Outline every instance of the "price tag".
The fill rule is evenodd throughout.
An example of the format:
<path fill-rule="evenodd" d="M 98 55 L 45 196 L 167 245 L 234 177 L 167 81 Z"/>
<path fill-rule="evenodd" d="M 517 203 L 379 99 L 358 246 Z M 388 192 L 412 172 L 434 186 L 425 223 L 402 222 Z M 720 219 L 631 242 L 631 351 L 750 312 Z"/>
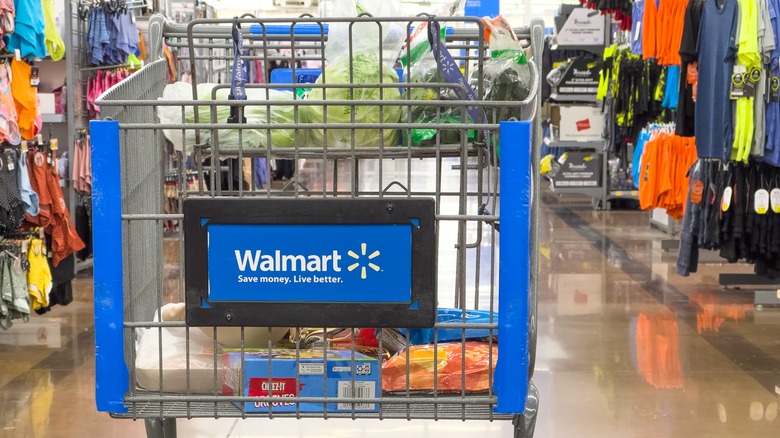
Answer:
<path fill-rule="evenodd" d="M 14 52 L 15 56 L 15 60 L 17 61 L 21 61 L 21 54 L 20 49 L 15 49 Z"/>
<path fill-rule="evenodd" d="M 39 67 L 35 66 L 33 66 L 31 72 L 31 78 L 30 80 L 31 86 L 37 87 L 40 83 L 39 71 Z"/>
<path fill-rule="evenodd" d="M 15 166 L 13 160 L 8 160 L 7 165 L 8 170 L 11 171 L 15 170 Z"/>
<path fill-rule="evenodd" d="M 763 215 L 767 213 L 769 209 L 770 203 L 770 195 L 768 191 L 764 189 L 760 189 L 756 191 L 754 199 L 754 208 L 757 214 Z"/>
<path fill-rule="evenodd" d="M 22 141 L 21 144 L 21 150 L 24 154 L 25 153 L 28 151 L 28 146 L 27 141 Z"/>
<path fill-rule="evenodd" d="M 50 149 L 54 151 L 58 150 L 58 139 L 51 139 L 50 142 Z"/>
<path fill-rule="evenodd" d="M 770 193 L 770 198 L 772 210 L 775 213 L 780 213 L 780 188 L 774 188 Z"/>
<path fill-rule="evenodd" d="M 728 211 L 730 207 L 732 195 L 732 188 L 727 186 L 724 190 L 723 195 L 721 201 L 721 210 L 724 212 Z"/>

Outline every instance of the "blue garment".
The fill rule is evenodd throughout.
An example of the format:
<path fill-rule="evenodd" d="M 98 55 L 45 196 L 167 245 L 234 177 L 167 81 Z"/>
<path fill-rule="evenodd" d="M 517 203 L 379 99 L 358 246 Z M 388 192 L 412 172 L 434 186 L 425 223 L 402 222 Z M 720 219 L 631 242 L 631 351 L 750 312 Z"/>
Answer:
<path fill-rule="evenodd" d="M 632 176 L 634 187 L 638 189 L 640 180 L 641 168 L 641 161 L 644 150 L 645 145 L 650 138 L 650 133 L 644 130 L 643 129 L 638 136 L 634 151 L 632 162 Z"/>
<path fill-rule="evenodd" d="M 768 102 L 766 108 L 766 140 L 764 159 L 769 163 L 775 166 L 780 166 L 780 102 Z M 777 41 L 775 48 L 770 55 L 770 72 L 773 76 L 780 77 L 780 32 L 780 16 L 780 0 L 769 0 L 768 3 L 771 21 L 771 25 L 776 37 Z"/>
<path fill-rule="evenodd" d="M 268 185 L 269 181 L 268 174 L 267 163 L 265 158 L 254 158 L 254 171 L 255 187 L 258 189 L 262 189 Z"/>
<path fill-rule="evenodd" d="M 22 154 L 21 158 L 17 160 L 18 164 L 18 181 L 21 198 L 25 212 L 31 216 L 37 216 L 39 213 L 39 199 L 37 193 L 32 189 L 27 166 L 26 154 Z"/>
<path fill-rule="evenodd" d="M 632 17 L 631 44 L 631 51 L 636 55 L 642 55 L 642 29 L 641 29 L 644 12 L 644 0 L 637 0 L 632 3 Z"/>
<path fill-rule="evenodd" d="M 679 91 L 680 71 L 680 67 L 676 65 L 668 67 L 667 72 L 666 87 L 664 100 L 661 107 L 674 110 L 676 110 L 679 102 Z"/>
<path fill-rule="evenodd" d="M 730 159 L 733 139 L 733 131 L 732 104 L 729 97 L 731 78 L 737 50 L 736 37 L 738 14 L 738 0 L 710 0 L 705 3 L 698 38 L 698 53 L 699 71 L 695 121 L 696 146 L 699 158 L 715 158 Z"/>
<path fill-rule="evenodd" d="M 115 16 L 114 20 L 116 31 L 116 47 L 124 54 L 121 58 L 126 59 L 128 55 L 134 54 L 138 49 L 138 45 L 139 41 L 137 28 L 129 14 L 130 13 L 125 12 Z"/>
<path fill-rule="evenodd" d="M 45 58 L 47 54 L 44 31 L 45 25 L 41 0 L 15 0 L 14 3 L 16 11 L 15 22 L 15 32 L 4 37 L 9 52 L 13 53 L 18 49 L 23 58 Z"/>
<path fill-rule="evenodd" d="M 105 51 L 108 45 L 110 38 L 106 25 L 106 18 L 103 10 L 99 8 L 95 8 L 91 10 L 88 33 L 88 49 L 90 54 L 89 58 L 92 65 L 102 65 L 106 56 Z"/>

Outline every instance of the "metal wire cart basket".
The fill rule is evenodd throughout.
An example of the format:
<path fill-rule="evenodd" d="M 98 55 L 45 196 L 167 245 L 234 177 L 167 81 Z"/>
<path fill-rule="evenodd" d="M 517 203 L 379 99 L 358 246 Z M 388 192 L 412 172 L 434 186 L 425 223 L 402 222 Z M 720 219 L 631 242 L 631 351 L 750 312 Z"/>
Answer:
<path fill-rule="evenodd" d="M 96 340 L 98 409 L 115 417 L 146 420 L 149 436 L 175 436 L 175 418 L 219 417 L 513 420 L 517 436 L 533 436 L 539 394 L 532 383 L 536 337 L 537 240 L 540 85 L 543 25 L 540 19 L 514 31 L 523 51 L 525 95 L 514 101 L 510 95 L 520 78 L 505 78 L 484 38 L 486 22 L 468 17 L 375 18 L 365 14 L 354 18 L 263 20 L 248 16 L 231 20 L 205 19 L 178 26 L 155 16 L 150 23 L 153 61 L 97 99 L 105 120 L 92 122 Z M 294 171 L 286 181 L 272 184 L 261 176 L 274 172 L 273 160 L 291 160 Z M 262 82 L 246 81 L 249 68 L 285 64 Z M 167 84 L 174 62 L 190 76 L 190 83 Z M 166 46 L 179 55 L 178 62 L 163 54 Z M 341 58 L 331 58 L 338 45 Z"/>

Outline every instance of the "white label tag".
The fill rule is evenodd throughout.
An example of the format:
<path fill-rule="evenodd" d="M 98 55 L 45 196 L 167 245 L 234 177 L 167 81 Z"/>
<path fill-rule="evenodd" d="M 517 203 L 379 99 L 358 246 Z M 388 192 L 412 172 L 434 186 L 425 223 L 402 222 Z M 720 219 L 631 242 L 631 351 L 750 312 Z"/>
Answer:
<path fill-rule="evenodd" d="M 732 194 L 732 188 L 727 186 L 724 190 L 721 202 L 721 208 L 723 212 L 729 211 L 728 210 L 730 206 Z"/>
<path fill-rule="evenodd" d="M 299 375 L 323 375 L 325 371 L 325 367 L 324 363 L 299 363 Z"/>
<path fill-rule="evenodd" d="M 551 142 L 551 139 L 549 138 L 545 138 L 543 141 L 543 142 L 546 146 L 550 146 Z"/>
<path fill-rule="evenodd" d="M 8 166 L 8 170 L 13 171 L 15 168 L 13 161 L 8 161 L 7 168 Z"/>
<path fill-rule="evenodd" d="M 755 194 L 754 204 L 754 208 L 757 214 L 763 215 L 767 213 L 769 209 L 770 201 L 770 195 L 768 191 L 764 189 L 759 189 Z"/>
<path fill-rule="evenodd" d="M 742 74 L 747 73 L 747 67 L 745 66 L 736 64 L 734 67 L 733 72 L 736 73 L 740 73 Z"/>
<path fill-rule="evenodd" d="M 780 188 L 774 188 L 770 193 L 770 198 L 772 209 L 772 211 L 776 213 L 780 213 Z"/>
<path fill-rule="evenodd" d="M 16 61 L 21 61 L 21 53 L 20 49 L 16 49 L 14 50 L 15 56 Z"/>
<path fill-rule="evenodd" d="M 635 31 L 634 37 L 633 41 L 638 41 L 641 35 L 640 31 L 642 22 L 638 20 L 637 25 Z"/>

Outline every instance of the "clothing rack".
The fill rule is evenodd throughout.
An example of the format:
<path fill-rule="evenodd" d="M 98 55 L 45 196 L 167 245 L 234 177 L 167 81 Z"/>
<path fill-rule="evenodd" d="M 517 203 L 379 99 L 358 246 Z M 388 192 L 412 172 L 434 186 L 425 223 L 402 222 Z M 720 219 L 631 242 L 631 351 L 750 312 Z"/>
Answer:
<path fill-rule="evenodd" d="M 81 68 L 80 71 L 83 72 L 104 70 L 113 70 L 125 68 L 131 68 L 135 66 L 134 64 L 117 64 L 119 65 L 98 66 Z"/>

